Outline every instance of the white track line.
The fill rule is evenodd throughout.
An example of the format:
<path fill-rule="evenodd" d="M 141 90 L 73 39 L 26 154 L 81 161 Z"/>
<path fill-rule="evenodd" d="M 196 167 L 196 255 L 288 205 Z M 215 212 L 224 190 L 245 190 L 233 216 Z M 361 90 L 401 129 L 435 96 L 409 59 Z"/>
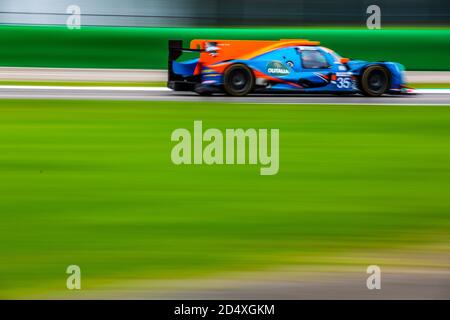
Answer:
<path fill-rule="evenodd" d="M 424 94 L 446 94 L 450 93 L 450 89 L 415 89 L 414 91 L 415 93 Z"/>
<path fill-rule="evenodd" d="M 104 86 L 50 86 L 28 85 L 0 85 L 0 89 L 23 89 L 28 90 L 32 89 L 47 90 L 69 90 L 80 91 L 78 90 L 87 91 L 150 91 L 171 91 L 171 89 L 164 87 L 126 87 Z M 421 94 L 450 94 L 450 89 L 417 89 L 413 92 Z"/>
<path fill-rule="evenodd" d="M 411 107 L 434 106 L 441 107 L 450 105 L 450 103 L 447 104 L 443 103 L 400 103 L 391 102 L 383 103 L 346 102 L 341 102 L 343 103 L 337 102 L 304 102 L 300 103 L 294 102 L 231 102 L 238 104 L 247 104 L 252 105 L 256 104 L 259 105 L 275 105 L 273 104 L 280 105 L 307 105 L 330 106 L 366 106 L 383 107 L 387 106 L 398 107 L 404 107 L 402 106 Z"/>

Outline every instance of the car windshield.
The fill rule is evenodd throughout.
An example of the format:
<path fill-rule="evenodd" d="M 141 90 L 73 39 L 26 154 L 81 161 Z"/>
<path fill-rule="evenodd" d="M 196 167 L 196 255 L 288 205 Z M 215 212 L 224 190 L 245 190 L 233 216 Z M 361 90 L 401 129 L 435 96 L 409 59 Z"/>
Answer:
<path fill-rule="evenodd" d="M 324 54 L 321 51 L 317 50 L 303 50 L 301 55 L 303 67 L 306 68 L 317 69 L 324 68 L 328 68 L 329 66 Z"/>
<path fill-rule="evenodd" d="M 330 51 L 331 54 L 335 60 L 335 61 L 340 62 L 342 58 L 340 55 L 333 51 Z"/>

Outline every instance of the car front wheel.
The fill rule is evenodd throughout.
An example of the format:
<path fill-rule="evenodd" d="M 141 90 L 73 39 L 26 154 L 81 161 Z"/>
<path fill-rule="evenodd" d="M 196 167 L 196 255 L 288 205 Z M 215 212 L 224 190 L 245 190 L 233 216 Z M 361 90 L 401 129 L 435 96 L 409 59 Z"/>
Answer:
<path fill-rule="evenodd" d="M 360 80 L 360 87 L 361 91 L 364 95 L 373 97 L 380 96 L 386 92 L 389 88 L 390 84 L 390 76 L 389 72 L 385 67 L 377 65 L 373 65 L 375 66 L 371 66 L 364 70 Z"/>

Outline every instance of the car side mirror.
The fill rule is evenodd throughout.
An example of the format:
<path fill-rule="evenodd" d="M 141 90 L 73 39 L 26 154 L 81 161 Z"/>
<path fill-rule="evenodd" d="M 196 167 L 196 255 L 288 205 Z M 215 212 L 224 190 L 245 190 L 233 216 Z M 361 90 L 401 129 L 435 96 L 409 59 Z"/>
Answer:
<path fill-rule="evenodd" d="M 350 59 L 348 58 L 341 58 L 340 61 L 341 64 L 345 64 L 349 62 Z"/>

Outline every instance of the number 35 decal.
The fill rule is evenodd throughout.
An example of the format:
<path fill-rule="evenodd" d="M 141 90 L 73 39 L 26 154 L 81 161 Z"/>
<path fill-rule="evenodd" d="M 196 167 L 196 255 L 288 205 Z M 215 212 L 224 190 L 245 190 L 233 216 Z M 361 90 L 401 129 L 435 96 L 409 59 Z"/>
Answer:
<path fill-rule="evenodd" d="M 336 80 L 336 84 L 337 88 L 351 88 L 352 86 L 352 81 L 350 77 L 337 77 Z"/>

